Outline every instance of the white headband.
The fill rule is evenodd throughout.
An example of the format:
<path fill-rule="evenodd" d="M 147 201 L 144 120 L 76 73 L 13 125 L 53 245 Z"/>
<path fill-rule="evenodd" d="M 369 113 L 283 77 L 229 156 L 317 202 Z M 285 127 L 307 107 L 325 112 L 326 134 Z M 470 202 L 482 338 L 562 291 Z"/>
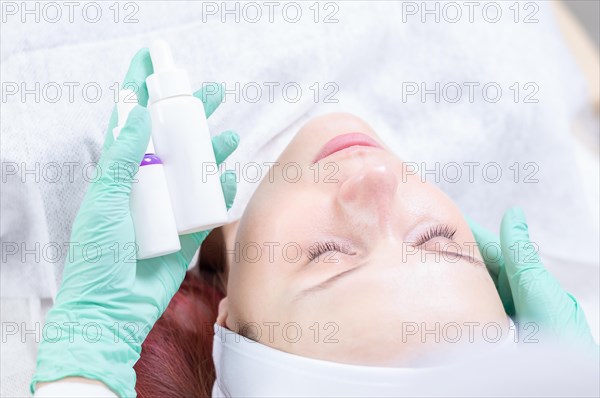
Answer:
<path fill-rule="evenodd" d="M 251 340 L 221 326 L 215 324 L 215 332 L 213 348 L 213 357 L 217 378 L 212 391 L 213 397 L 320 396 L 411 396 L 423 394 L 423 386 L 431 385 L 432 377 L 443 368 L 397 368 L 351 365 L 309 358 L 281 351 Z M 500 346 L 505 346 L 513 340 L 509 334 Z M 510 335 L 514 332 L 511 320 Z"/>

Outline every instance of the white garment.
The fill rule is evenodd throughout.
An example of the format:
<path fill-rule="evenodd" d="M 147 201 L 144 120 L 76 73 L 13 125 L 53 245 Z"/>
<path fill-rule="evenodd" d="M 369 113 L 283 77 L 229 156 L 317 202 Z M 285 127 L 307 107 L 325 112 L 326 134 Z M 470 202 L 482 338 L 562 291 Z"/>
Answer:
<path fill-rule="evenodd" d="M 399 368 L 352 365 L 309 358 L 281 351 L 251 340 L 216 324 L 213 348 L 213 359 L 215 366 L 217 379 L 213 387 L 213 397 L 277 397 L 286 396 L 319 397 L 338 396 L 351 397 L 386 396 L 390 397 L 407 396 L 414 396 L 418 386 L 426 385 L 438 378 L 443 367 L 427 367 Z M 509 348 L 514 340 L 514 325 L 511 320 L 511 326 L 503 340 L 486 349 L 492 351 Z M 461 358 L 463 362 L 468 355 L 474 356 L 465 352 Z"/>
<path fill-rule="evenodd" d="M 391 368 L 350 365 L 308 358 L 277 350 L 245 338 L 223 327 L 215 325 L 213 353 L 217 379 L 213 387 L 212 397 L 358 397 L 385 396 L 404 397 L 427 396 L 472 396 L 476 397 L 497 396 L 597 396 L 599 391 L 597 353 L 595 358 L 576 352 L 571 348 L 562 347 L 540 338 L 538 344 L 526 344 L 521 336 L 515 334 L 512 320 L 508 335 L 495 344 L 463 345 L 464 350 L 449 363 L 447 357 L 442 365 L 424 368 Z"/>
<path fill-rule="evenodd" d="M 387 144 L 407 161 L 426 162 L 431 170 L 436 162 L 498 162 L 506 173 L 511 164 L 537 163 L 539 184 L 513 183 L 510 177 L 498 183 L 438 183 L 467 214 L 496 231 L 503 211 L 511 205 L 522 205 L 546 265 L 582 303 L 596 336 L 598 331 L 598 220 L 590 220 L 585 205 L 579 205 L 582 191 L 572 152 L 571 122 L 584 108 L 586 93 L 581 74 L 572 61 L 546 1 L 538 3 L 537 24 L 513 23 L 510 2 L 499 2 L 506 17 L 494 25 L 477 18 L 474 24 L 463 18 L 460 23 L 421 23 L 418 15 L 403 24 L 401 2 L 338 2 L 337 23 L 314 23 L 312 2 L 302 3 L 304 19 L 292 24 L 277 16 L 274 23 L 222 23 L 220 14 L 203 21 L 202 2 L 152 2 L 139 2 L 138 23 L 113 23 L 112 2 L 98 2 L 105 17 L 98 23 L 90 23 L 76 17 L 73 24 L 64 19 L 58 23 L 22 23 L 19 14 L 2 25 L 2 82 L 16 82 L 31 90 L 38 82 L 41 88 L 57 83 L 63 88 L 61 100 L 54 102 L 12 95 L 2 105 L 2 164 L 16 164 L 20 171 L 37 169 L 41 179 L 10 177 L 2 183 L 0 229 L 1 242 L 21 245 L 20 253 L 3 259 L 0 271 L 1 298 L 21 299 L 22 305 L 4 305 L 0 317 L 3 324 L 24 317 L 19 311 L 31 299 L 52 298 L 60 281 L 70 229 L 86 189 L 85 164 L 97 161 L 114 101 L 112 87 L 124 77 L 130 57 L 140 48 L 159 36 L 171 42 L 178 65 L 187 68 L 196 87 L 207 81 L 225 82 L 228 90 L 241 92 L 256 83 L 264 90 L 258 103 L 229 96 L 208 122 L 213 133 L 234 128 L 241 135 L 241 146 L 227 163 L 246 167 L 246 180 L 240 183 L 231 218 L 240 217 L 257 183 L 250 183 L 249 162 L 263 163 L 275 160 L 302 122 L 317 114 L 335 110 L 353 111 L 371 124 Z M 402 102 L 402 90 L 405 82 L 442 83 L 497 82 L 505 92 L 499 103 L 469 102 L 466 92 L 458 103 L 413 100 Z M 27 387 L 15 381 L 30 378 L 35 352 L 18 340 L 3 344 L 1 395 L 27 395 Z M 522 86 L 529 81 L 538 84 L 537 104 L 514 103 L 512 85 L 518 81 L 521 99 L 531 92 Z M 297 103 L 284 99 L 281 88 L 289 82 L 300 86 L 304 93 Z M 95 84 L 103 90 L 98 102 L 86 101 L 81 89 L 88 83 L 92 86 L 87 98 L 93 97 Z M 266 84 L 280 82 L 271 103 Z M 63 176 L 53 183 L 53 163 L 60 165 Z M 69 98 L 68 82 L 79 82 L 72 102 Z M 63 256 L 55 260 L 51 248 L 61 246 Z M 323 103 L 336 87 L 335 104 Z M 76 162 L 73 181 L 68 173 L 69 162 Z M 43 255 L 21 254 L 32 249 Z M 318 101 L 314 101 L 315 87 L 319 87 Z M 43 319 L 44 311 L 30 317 Z"/>

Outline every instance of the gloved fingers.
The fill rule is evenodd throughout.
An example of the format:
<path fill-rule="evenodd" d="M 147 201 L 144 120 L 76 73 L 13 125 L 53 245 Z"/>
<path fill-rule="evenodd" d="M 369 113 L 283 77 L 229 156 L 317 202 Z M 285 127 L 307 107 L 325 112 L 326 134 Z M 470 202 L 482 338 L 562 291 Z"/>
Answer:
<path fill-rule="evenodd" d="M 234 171 L 228 170 L 222 174 L 220 178 L 224 196 L 226 204 L 228 211 L 232 207 L 236 194 L 237 190 L 236 175 Z"/>
<path fill-rule="evenodd" d="M 145 107 L 138 105 L 130 112 L 127 120 L 118 137 L 107 153 L 108 158 L 117 161 L 140 163 L 148 145 L 151 133 L 151 122 L 149 113 Z"/>
<path fill-rule="evenodd" d="M 143 106 L 147 106 L 148 98 L 148 93 L 146 83 L 146 78 L 153 73 L 153 68 L 148 48 L 142 48 L 134 55 L 122 84 L 122 88 L 130 89 L 136 94 L 139 104 Z M 112 130 L 117 126 L 118 120 L 117 109 L 115 105 L 111 114 L 102 151 L 106 151 L 112 144 L 114 140 Z"/>
<path fill-rule="evenodd" d="M 512 293 L 505 269 L 505 263 L 500 246 L 499 238 L 493 233 L 481 226 L 468 216 L 464 216 L 468 222 L 477 243 L 481 255 L 499 294 L 504 307 L 505 312 L 509 315 L 514 315 L 515 311 Z"/>
<path fill-rule="evenodd" d="M 523 211 L 519 208 L 511 208 L 505 214 L 501 223 L 500 240 L 505 264 L 509 278 L 519 278 L 526 277 L 530 279 L 543 275 L 547 272 L 545 268 L 542 264 L 537 253 L 538 245 L 530 240 L 528 228 Z"/>
<path fill-rule="evenodd" d="M 233 131 L 226 131 L 212 138 L 212 142 L 213 150 L 215 154 L 217 165 L 221 164 L 224 160 L 230 156 L 233 151 L 238 147 L 239 141 L 239 136 Z"/>
<path fill-rule="evenodd" d="M 575 298 L 563 289 L 558 282 L 543 265 L 537 253 L 537 246 L 530 241 L 527 224 L 522 209 L 514 208 L 506 212 L 501 225 L 501 241 L 506 263 L 506 271 L 513 294 L 517 316 L 519 320 L 533 321 L 547 328 L 556 335 L 568 339 L 575 338 L 578 343 L 593 345 L 593 338 L 581 307 Z"/>
<path fill-rule="evenodd" d="M 142 296 L 148 304 L 152 304 L 147 308 L 154 310 L 158 309 L 159 313 L 157 317 L 151 315 L 144 318 L 158 318 L 167 307 L 172 297 L 176 293 L 184 279 L 187 268 L 178 258 L 179 253 L 173 253 L 163 257 L 154 258 L 138 261 L 135 281 L 136 285 L 135 291 L 140 292 L 138 295 L 132 295 L 131 299 L 139 302 Z M 164 292 L 164 294 L 159 293 Z"/>
<path fill-rule="evenodd" d="M 584 312 L 581 306 L 575 297 L 569 293 L 566 294 L 568 298 L 564 305 L 569 307 L 571 311 L 566 313 L 571 315 L 568 318 L 563 320 L 566 324 L 563 334 L 568 336 L 577 338 L 579 342 L 591 348 L 598 349 L 598 345 L 596 344 L 592 334 Z"/>
<path fill-rule="evenodd" d="M 118 138 L 102 156 L 100 160 L 100 165 L 103 172 L 102 178 L 107 178 L 113 183 L 130 187 L 132 180 L 135 176 L 148 144 L 151 132 L 151 123 L 149 114 L 145 107 L 137 105 L 130 113 L 127 121 Z"/>
<path fill-rule="evenodd" d="M 205 83 L 202 89 L 198 90 L 194 93 L 194 96 L 199 99 L 203 102 L 206 118 L 210 117 L 212 114 L 218 107 L 221 103 L 223 99 L 223 88 L 221 84 L 215 83 Z"/>
<path fill-rule="evenodd" d="M 122 88 L 129 89 L 135 93 L 138 99 L 138 103 L 146 108 L 149 97 L 146 81 L 147 77 L 154 73 L 150 53 L 148 48 L 142 48 L 134 55 L 123 83 Z"/>
<path fill-rule="evenodd" d="M 565 305 L 572 307 L 572 301 L 568 299 L 566 293 L 560 286 L 558 282 L 548 271 L 542 263 L 537 253 L 538 245 L 530 241 L 528 227 L 522 210 L 518 208 L 512 208 L 507 211 L 502 220 L 500 236 L 506 271 L 515 302 L 515 309 L 519 317 L 546 323 L 552 321 L 559 313 L 566 310 Z"/>
<path fill-rule="evenodd" d="M 477 243 L 481 255 L 495 283 L 497 283 L 497 279 L 501 269 L 504 265 L 504 260 L 501 254 L 499 238 L 494 234 L 480 225 L 468 216 L 465 217 Z"/>

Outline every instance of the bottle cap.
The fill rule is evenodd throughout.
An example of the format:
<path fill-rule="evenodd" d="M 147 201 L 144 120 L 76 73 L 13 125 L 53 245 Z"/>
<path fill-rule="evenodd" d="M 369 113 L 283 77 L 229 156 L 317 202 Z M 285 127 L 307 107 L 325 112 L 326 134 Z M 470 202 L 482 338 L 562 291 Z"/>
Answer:
<path fill-rule="evenodd" d="M 165 98 L 182 95 L 192 95 L 192 90 L 188 74 L 184 69 L 176 67 L 169 44 L 163 40 L 155 40 L 150 47 L 150 54 L 152 61 L 154 73 L 147 78 L 146 81 L 149 94 L 149 102 L 152 103 Z"/>

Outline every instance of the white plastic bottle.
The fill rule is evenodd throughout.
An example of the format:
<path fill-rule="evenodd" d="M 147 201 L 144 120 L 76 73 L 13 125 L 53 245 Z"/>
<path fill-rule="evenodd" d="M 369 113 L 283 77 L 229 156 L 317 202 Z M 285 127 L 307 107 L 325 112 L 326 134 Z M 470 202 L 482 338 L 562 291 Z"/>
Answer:
<path fill-rule="evenodd" d="M 137 259 L 141 260 L 169 254 L 180 250 L 180 243 L 167 185 L 164 169 L 161 159 L 155 154 L 151 139 L 146 153 L 135 176 L 130 195 L 130 210 L 134 228 L 137 247 Z M 113 138 L 117 138 L 127 119 L 130 112 L 137 104 L 136 94 L 130 90 L 124 89 L 119 92 L 119 102 L 117 106 L 118 124 L 113 130 Z"/>
<path fill-rule="evenodd" d="M 164 41 L 160 40 L 151 44 L 150 51 L 154 72 L 146 81 L 149 94 L 149 108 L 152 124 L 152 134 L 155 147 L 163 162 L 179 235 L 210 229 L 225 224 L 227 220 L 227 211 L 219 177 L 202 101 L 192 95 L 192 90 L 186 70 L 175 67 L 169 45 Z"/>

